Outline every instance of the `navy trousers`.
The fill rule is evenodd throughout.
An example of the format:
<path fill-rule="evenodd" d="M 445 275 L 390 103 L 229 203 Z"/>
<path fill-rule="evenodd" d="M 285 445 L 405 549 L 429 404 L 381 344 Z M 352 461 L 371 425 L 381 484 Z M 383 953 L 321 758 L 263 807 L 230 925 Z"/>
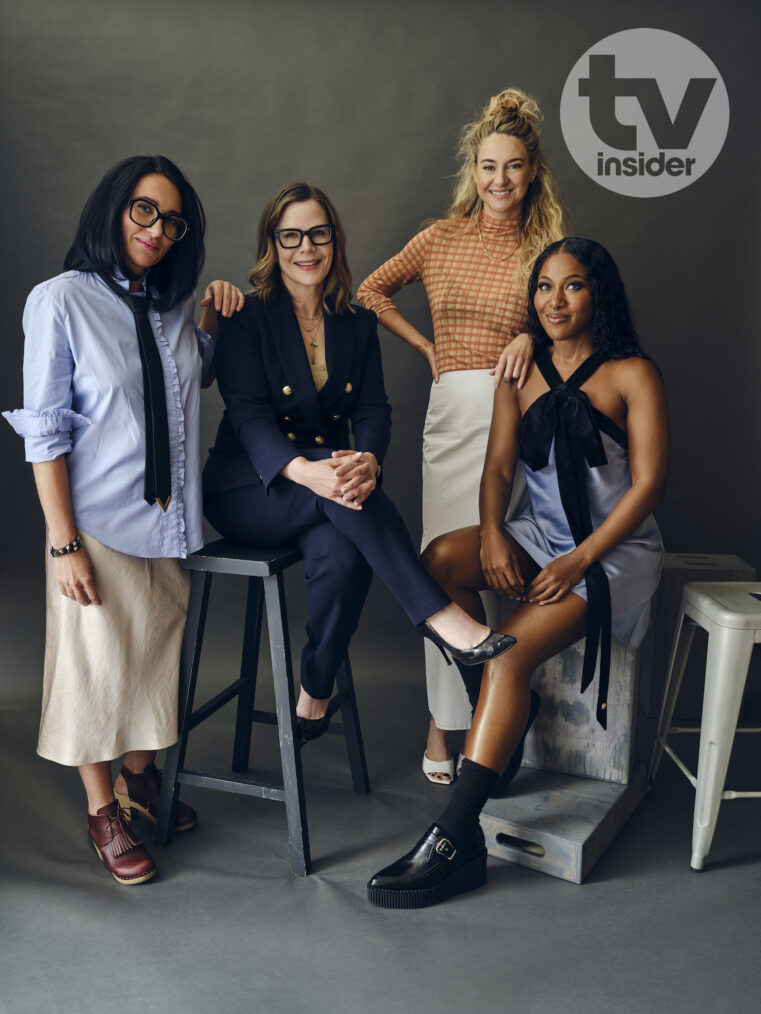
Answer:
<path fill-rule="evenodd" d="M 415 625 L 447 606 L 451 600 L 422 566 L 403 521 L 389 497 L 376 488 L 358 512 L 318 496 L 306 488 L 279 475 L 266 493 L 263 485 L 248 485 L 217 494 L 205 500 L 205 514 L 215 529 L 227 539 L 253 545 L 296 544 L 304 557 L 308 616 L 307 639 L 301 658 L 301 684 L 311 696 L 321 700 L 330 696 L 336 672 L 348 651 L 349 643 L 357 627 L 374 571 L 382 579 Z"/>

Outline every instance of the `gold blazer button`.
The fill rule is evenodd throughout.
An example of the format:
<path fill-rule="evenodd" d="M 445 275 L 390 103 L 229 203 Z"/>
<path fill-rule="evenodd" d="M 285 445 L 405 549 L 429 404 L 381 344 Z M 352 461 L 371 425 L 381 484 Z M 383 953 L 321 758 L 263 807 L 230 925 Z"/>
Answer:
<path fill-rule="evenodd" d="M 334 414 L 332 417 L 333 421 L 337 421 L 341 419 L 341 415 L 339 414 Z"/>
<path fill-rule="evenodd" d="M 282 388 L 282 393 L 287 396 L 289 396 L 293 393 L 290 385 L 287 385 Z"/>
<path fill-rule="evenodd" d="M 289 415 L 285 415 L 283 418 L 283 421 L 291 421 L 291 417 Z"/>
<path fill-rule="evenodd" d="M 345 385 L 344 389 L 346 393 L 350 393 L 351 392 L 353 388 L 352 384 L 349 382 Z"/>
<path fill-rule="evenodd" d="M 296 440 L 296 436 L 294 432 L 290 432 L 286 434 L 288 440 L 292 441 L 292 442 Z"/>
<path fill-rule="evenodd" d="M 317 435 L 315 438 L 315 443 L 319 445 L 321 445 L 325 443 L 325 439 L 326 438 L 321 435 Z"/>

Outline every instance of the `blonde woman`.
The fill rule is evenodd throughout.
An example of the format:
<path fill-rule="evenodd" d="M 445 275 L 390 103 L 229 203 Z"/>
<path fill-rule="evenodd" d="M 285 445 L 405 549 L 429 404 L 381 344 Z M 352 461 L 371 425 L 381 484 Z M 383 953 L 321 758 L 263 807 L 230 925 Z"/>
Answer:
<path fill-rule="evenodd" d="M 359 303 L 375 312 L 384 326 L 407 342 L 430 363 L 433 380 L 423 436 L 423 550 L 437 535 L 478 522 L 478 491 L 491 418 L 493 387 L 503 376 L 517 378 L 521 387 L 531 360 L 531 342 L 526 334 L 526 285 L 533 261 L 548 244 L 564 236 L 563 217 L 553 176 L 542 151 L 539 134 L 540 111 L 535 101 L 518 89 L 508 89 L 491 98 L 478 118 L 463 128 L 459 145 L 460 167 L 447 215 L 420 232 L 398 253 L 367 278 L 358 289 Z M 464 684 L 426 644 L 426 676 L 431 719 L 422 769 L 430 781 L 450 785 L 455 774 L 449 742 L 449 731 L 469 728 L 472 710 Z M 423 283 L 432 315 L 433 341 L 421 333 L 401 315 L 391 298 L 399 289 L 417 280 Z M 512 517 L 524 497 L 525 481 L 517 475 L 507 516 Z M 484 597 L 493 621 L 493 593 Z"/>

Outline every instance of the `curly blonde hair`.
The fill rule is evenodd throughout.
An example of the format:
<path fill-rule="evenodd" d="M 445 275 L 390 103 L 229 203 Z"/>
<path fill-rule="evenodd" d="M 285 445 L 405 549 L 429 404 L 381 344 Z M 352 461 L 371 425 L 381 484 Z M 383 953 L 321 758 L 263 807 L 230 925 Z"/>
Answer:
<path fill-rule="evenodd" d="M 294 183 L 282 188 L 270 198 L 263 211 L 258 226 L 256 262 L 249 276 L 253 291 L 266 306 L 273 301 L 281 283 L 274 231 L 289 204 L 315 200 L 323 207 L 329 223 L 334 227 L 333 250 L 333 259 L 330 270 L 324 284 L 322 302 L 325 313 L 341 315 L 354 312 L 351 304 L 352 280 L 346 257 L 346 236 L 334 205 L 323 191 L 307 183 Z"/>
<path fill-rule="evenodd" d="M 461 132 L 458 150 L 460 165 L 446 217 L 450 219 L 464 217 L 469 219 L 465 229 L 475 228 L 484 204 L 478 194 L 473 171 L 482 141 L 496 133 L 517 138 L 525 147 L 532 167 L 536 167 L 536 174 L 523 201 L 523 217 L 520 229 L 519 267 L 526 279 L 537 256 L 551 243 L 563 237 L 565 233 L 563 212 L 557 193 L 557 184 L 541 148 L 539 129 L 542 114 L 536 101 L 519 89 L 509 88 L 490 98 L 478 119 L 465 125 Z"/>

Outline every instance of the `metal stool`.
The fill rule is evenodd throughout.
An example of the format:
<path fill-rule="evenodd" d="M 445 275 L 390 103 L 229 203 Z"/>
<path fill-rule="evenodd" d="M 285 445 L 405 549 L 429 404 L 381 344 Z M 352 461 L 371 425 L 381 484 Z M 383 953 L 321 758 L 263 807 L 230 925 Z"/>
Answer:
<path fill-rule="evenodd" d="M 749 792 L 723 791 L 731 749 L 735 732 L 761 732 L 761 728 L 736 728 L 753 645 L 761 640 L 761 582 L 696 582 L 685 584 L 672 648 L 657 736 L 652 755 L 648 781 L 652 785 L 664 749 L 696 789 L 693 829 L 691 868 L 701 871 L 712 841 L 721 800 L 761 797 L 761 791 Z M 696 625 L 709 632 L 701 725 L 697 727 L 671 727 L 671 722 Z M 700 742 L 697 779 L 666 742 L 669 733 L 700 732 Z"/>
<path fill-rule="evenodd" d="M 181 655 L 179 693 L 179 739 L 167 752 L 154 841 L 158 845 L 166 845 L 172 838 L 180 783 L 285 802 L 293 874 L 305 876 L 310 872 L 311 862 L 296 717 L 283 576 L 285 570 L 302 559 L 295 546 L 256 548 L 218 539 L 179 563 L 192 572 L 190 598 Z M 240 779 L 227 779 L 183 769 L 189 732 L 237 695 L 238 700 L 231 770 L 239 773 L 248 770 L 252 727 L 253 722 L 278 725 L 284 787 L 280 788 Z M 193 703 L 211 583 L 213 573 L 248 576 L 248 590 L 240 677 L 195 711 Z M 337 691 L 327 710 L 331 717 L 342 710 L 342 724 L 330 724 L 328 731 L 345 736 L 354 790 L 362 794 L 370 790 L 351 671 L 348 656 L 336 676 Z M 276 713 L 254 710 L 262 617 L 265 606 L 275 693 Z"/>

